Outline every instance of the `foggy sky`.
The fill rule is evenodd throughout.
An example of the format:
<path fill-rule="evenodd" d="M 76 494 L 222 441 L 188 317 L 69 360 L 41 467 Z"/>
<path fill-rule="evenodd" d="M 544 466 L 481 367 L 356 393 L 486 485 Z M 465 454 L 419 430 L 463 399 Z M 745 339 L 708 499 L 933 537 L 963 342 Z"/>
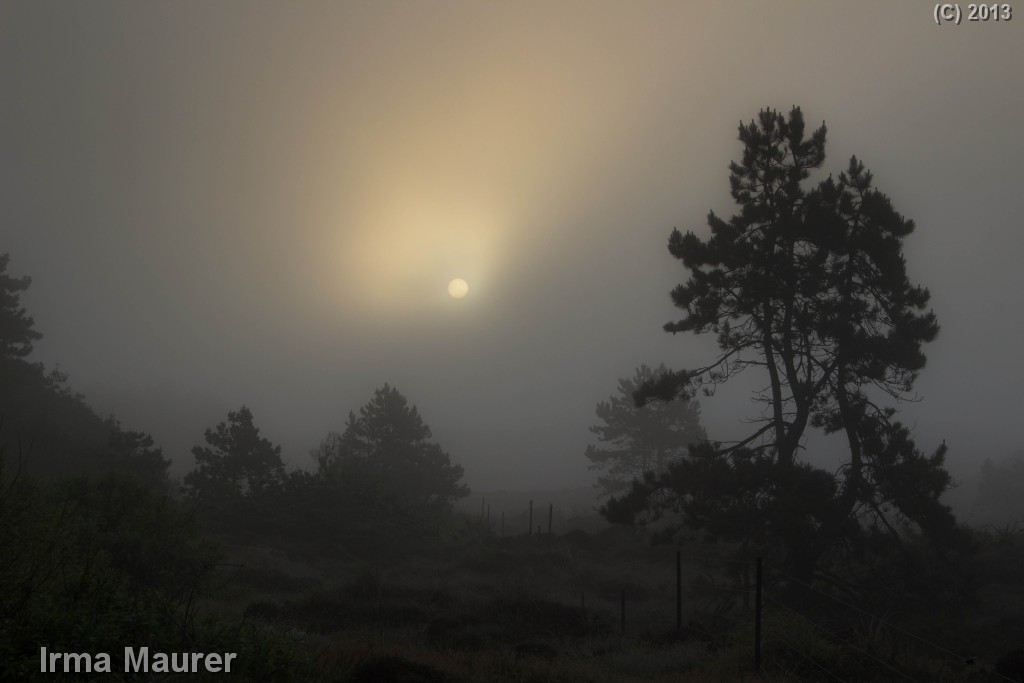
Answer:
<path fill-rule="evenodd" d="M 712 2 L 46 3 L 0 1 L 0 252 L 11 252 L 10 272 L 34 278 L 22 300 L 44 336 L 32 358 L 62 368 L 94 407 L 154 436 L 180 472 L 193 466 L 188 449 L 231 410 L 247 403 L 264 435 L 283 445 L 288 465 L 311 467 L 308 450 L 388 381 L 410 398 L 475 489 L 592 483 L 583 455 L 596 405 L 641 363 L 693 367 L 712 357 L 713 339 L 664 334 L 660 326 L 678 317 L 667 292 L 687 274 L 665 249 L 673 226 L 706 234 L 705 214 L 733 215 L 726 167 L 741 154 L 735 128 L 765 107 L 801 106 L 809 126 L 829 125 L 825 173 L 843 171 L 852 153 L 862 159 L 899 210 L 919 225 L 905 249 L 912 280 L 929 288 L 942 329 L 916 387 L 923 400 L 901 409 L 928 451 L 946 438 L 954 473 L 1022 448 L 1017 428 L 1024 406 L 1022 232 L 1024 209 L 1024 10 L 1010 22 L 936 27 L 930 2 Z M 756 414 L 747 385 L 701 401 L 711 438 L 734 438 Z M 470 282 L 470 296 L 454 301 L 445 291 L 454 276 Z"/>

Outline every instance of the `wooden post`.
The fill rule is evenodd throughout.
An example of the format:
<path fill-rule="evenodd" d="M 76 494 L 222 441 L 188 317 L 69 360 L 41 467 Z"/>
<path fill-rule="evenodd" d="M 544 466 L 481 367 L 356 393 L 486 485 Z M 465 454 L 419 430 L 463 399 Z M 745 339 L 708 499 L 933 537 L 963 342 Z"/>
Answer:
<path fill-rule="evenodd" d="M 552 533 L 552 529 L 553 507 L 553 503 L 549 503 L 549 509 L 548 532 L 548 536 L 550 540 Z"/>
<path fill-rule="evenodd" d="M 533 502 L 531 498 L 529 505 L 529 516 L 528 531 L 528 535 L 532 535 L 532 531 L 533 527 L 532 528 L 533 510 Z"/>
<path fill-rule="evenodd" d="M 626 595 L 624 587 L 621 592 L 621 631 L 624 635 L 626 628 Z"/>
<path fill-rule="evenodd" d="M 743 567 L 742 581 L 743 587 L 743 606 L 744 610 L 748 610 L 750 605 L 749 595 L 750 593 L 750 578 L 749 565 L 744 562 Z"/>
<path fill-rule="evenodd" d="M 681 594 L 682 584 L 681 550 L 677 550 L 676 557 L 676 625 L 677 629 L 680 629 L 682 625 L 682 598 Z"/>
<path fill-rule="evenodd" d="M 755 594 L 755 623 L 754 646 L 754 664 L 755 672 L 760 672 L 761 654 L 762 616 L 762 557 L 756 557 L 756 570 L 755 579 L 756 583 Z"/>

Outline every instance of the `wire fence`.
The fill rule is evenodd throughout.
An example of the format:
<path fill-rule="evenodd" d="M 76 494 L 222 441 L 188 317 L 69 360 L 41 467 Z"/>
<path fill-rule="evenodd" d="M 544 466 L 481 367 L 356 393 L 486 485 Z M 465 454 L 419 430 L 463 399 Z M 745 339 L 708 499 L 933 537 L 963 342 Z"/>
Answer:
<path fill-rule="evenodd" d="M 765 582 L 763 600 L 774 609 L 774 614 L 784 616 L 788 622 L 805 625 L 822 641 L 836 648 L 842 660 L 859 660 L 885 673 L 888 680 L 901 681 L 930 681 L 936 676 L 935 668 L 941 668 L 943 676 L 973 676 L 972 680 L 1009 681 L 1017 680 L 1000 673 L 974 656 L 968 656 L 894 623 L 891 619 L 872 612 L 796 577 L 782 568 L 771 566 L 772 579 Z M 922 655 L 932 662 L 933 671 L 923 671 L 920 662 Z M 829 671 L 828 675 L 838 680 L 847 680 L 841 672 Z M 778 639 L 793 647 L 782 635 L 776 634 Z M 909 667 L 908 662 L 920 666 Z M 814 660 L 804 653 L 807 660 Z"/>
<path fill-rule="evenodd" d="M 946 680 L 958 680 L 958 675 L 976 681 L 1015 681 L 977 658 L 966 655 L 839 596 L 780 567 L 764 563 L 760 587 L 756 583 L 755 561 L 689 553 L 677 550 L 674 557 L 665 556 L 650 562 L 651 572 L 659 577 L 662 585 L 675 583 L 675 601 L 664 595 L 647 599 L 647 610 L 633 609 L 640 600 L 621 591 L 621 632 L 637 633 L 653 625 L 662 628 L 672 625 L 672 613 L 680 632 L 719 646 L 749 651 L 753 668 L 755 657 L 755 631 L 762 630 L 757 656 L 760 674 L 766 680 L 793 681 L 848 681 L 881 680 L 920 682 L 937 680 L 939 670 Z M 561 589 L 578 597 L 583 613 L 600 601 L 600 595 L 587 600 L 588 586 L 570 545 L 556 535 L 548 544 L 553 563 L 562 578 Z M 758 611 L 762 614 L 760 630 L 755 625 Z M 674 563 L 675 582 L 668 578 Z M 612 600 L 605 594 L 605 607 Z M 760 596 L 761 610 L 756 607 Z"/>
<path fill-rule="evenodd" d="M 930 681 L 940 674 L 950 680 L 952 676 L 973 676 L 972 680 L 1015 681 L 975 658 L 966 656 L 835 595 L 778 567 L 769 566 L 763 588 L 766 628 L 770 634 L 764 645 L 777 645 L 797 656 L 786 659 L 791 664 L 786 673 L 795 680 L 817 680 L 823 675 L 829 680 L 862 680 L 872 670 L 892 681 Z M 799 669 L 808 664 L 815 670 L 812 675 L 804 675 Z M 774 657 L 777 667 L 783 658 Z M 856 673 L 848 673 L 849 668 L 856 668 Z M 881 636 L 882 626 L 887 631 Z"/>
<path fill-rule="evenodd" d="M 749 650 L 752 666 L 757 659 L 761 676 L 767 680 L 796 681 L 861 681 L 865 680 L 928 681 L 934 680 L 1015 681 L 978 657 L 970 656 L 904 625 L 852 602 L 847 594 L 807 578 L 802 578 L 773 563 L 763 563 L 759 586 L 755 580 L 756 559 L 705 554 L 684 549 L 643 560 L 647 571 L 660 578 L 661 595 L 641 597 L 626 589 L 598 591 L 585 577 L 570 544 L 552 530 L 552 506 L 534 508 L 531 500 L 527 535 L 546 540 L 555 573 L 559 576 L 557 590 L 577 601 L 584 616 L 600 607 L 607 609 L 618 602 L 621 633 L 638 633 L 675 626 L 678 631 L 717 645 Z M 674 584 L 674 596 L 666 595 L 665 586 Z M 481 511 L 481 519 L 490 518 L 489 507 Z"/>

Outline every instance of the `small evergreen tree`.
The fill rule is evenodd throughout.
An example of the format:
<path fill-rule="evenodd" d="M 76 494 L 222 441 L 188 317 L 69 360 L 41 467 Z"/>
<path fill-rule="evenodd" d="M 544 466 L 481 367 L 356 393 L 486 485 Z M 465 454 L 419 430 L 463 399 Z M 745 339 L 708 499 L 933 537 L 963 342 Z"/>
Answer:
<path fill-rule="evenodd" d="M 455 500 L 469 494 L 468 488 L 462 483 L 463 467 L 451 463 L 449 455 L 437 444 L 431 441 L 432 433 L 418 412 L 398 390 L 386 384 L 376 390 L 373 399 L 359 410 L 358 415 L 350 412 L 345 430 L 340 436 L 332 432 L 322 443 L 317 456 L 320 477 L 350 484 L 357 481 L 365 491 L 371 491 L 378 500 L 402 508 L 426 506 L 446 510 Z"/>
<path fill-rule="evenodd" d="M 20 294 L 28 288 L 31 283 L 31 278 L 27 277 L 16 278 L 8 275 L 6 271 L 9 260 L 9 254 L 0 254 L 0 359 L 23 358 L 32 352 L 32 342 L 41 338 L 41 334 L 34 329 L 34 321 L 20 305 Z"/>
<path fill-rule="evenodd" d="M 648 365 L 641 365 L 632 378 L 619 379 L 618 393 L 597 404 L 596 413 L 602 423 L 589 428 L 606 447 L 591 445 L 587 447 L 585 455 L 591 464 L 588 468 L 603 472 L 595 484 L 606 495 L 619 494 L 627 490 L 634 479 L 641 479 L 648 473 L 659 474 L 665 471 L 668 465 L 686 454 L 690 445 L 704 440 L 707 436 L 700 424 L 700 407 L 696 401 L 654 402 L 638 407 L 634 398 L 635 392 L 647 383 L 666 373 L 667 369 L 662 365 L 652 370 Z"/>
<path fill-rule="evenodd" d="M 117 421 L 111 418 L 106 422 L 110 427 L 109 448 L 111 459 L 110 466 L 120 472 L 128 475 L 145 485 L 157 490 L 166 490 L 169 485 L 168 469 L 171 462 L 163 456 L 162 449 L 156 446 L 151 435 L 145 433 L 123 429 Z"/>
<path fill-rule="evenodd" d="M 219 423 L 214 430 L 207 429 L 204 436 L 207 446 L 196 446 L 191 450 L 196 461 L 196 468 L 184 477 L 185 490 L 191 497 L 207 499 L 225 499 L 256 496 L 278 490 L 285 479 L 280 447 L 259 436 L 259 431 L 254 424 L 252 412 L 244 405 L 237 411 L 228 413 L 228 421 Z"/>
<path fill-rule="evenodd" d="M 1024 450 L 995 462 L 989 458 L 981 464 L 977 493 L 973 506 L 975 521 L 1009 529 L 1024 528 Z"/>

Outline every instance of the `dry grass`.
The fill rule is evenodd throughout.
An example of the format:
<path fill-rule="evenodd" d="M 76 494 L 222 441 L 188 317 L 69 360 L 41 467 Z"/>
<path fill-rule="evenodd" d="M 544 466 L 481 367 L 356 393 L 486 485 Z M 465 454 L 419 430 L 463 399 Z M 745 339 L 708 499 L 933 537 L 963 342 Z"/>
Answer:
<path fill-rule="evenodd" d="M 643 538 L 615 531 L 603 536 L 576 534 L 561 539 L 469 537 L 412 554 L 390 553 L 388 559 L 277 561 L 236 573 L 237 583 L 222 597 L 221 608 L 248 612 L 249 620 L 298 636 L 313 659 L 314 681 L 390 680 L 471 683 L 491 681 L 569 683 L 779 680 L 825 680 L 829 672 L 853 674 L 858 681 L 885 680 L 890 671 L 825 638 L 807 623 L 775 614 L 766 623 L 765 669 L 761 678 L 752 673 L 753 614 L 740 597 L 728 598 L 739 585 L 725 562 L 689 561 L 684 564 L 684 628 L 675 627 L 675 550 L 651 545 Z M 964 670 L 903 653 L 899 665 L 928 681 L 968 680 Z M 856 647 L 881 654 L 883 642 L 877 633 L 873 643 L 862 637 Z M 621 591 L 627 595 L 626 632 L 620 630 Z M 723 549 L 711 547 L 693 555 L 708 555 Z"/>

